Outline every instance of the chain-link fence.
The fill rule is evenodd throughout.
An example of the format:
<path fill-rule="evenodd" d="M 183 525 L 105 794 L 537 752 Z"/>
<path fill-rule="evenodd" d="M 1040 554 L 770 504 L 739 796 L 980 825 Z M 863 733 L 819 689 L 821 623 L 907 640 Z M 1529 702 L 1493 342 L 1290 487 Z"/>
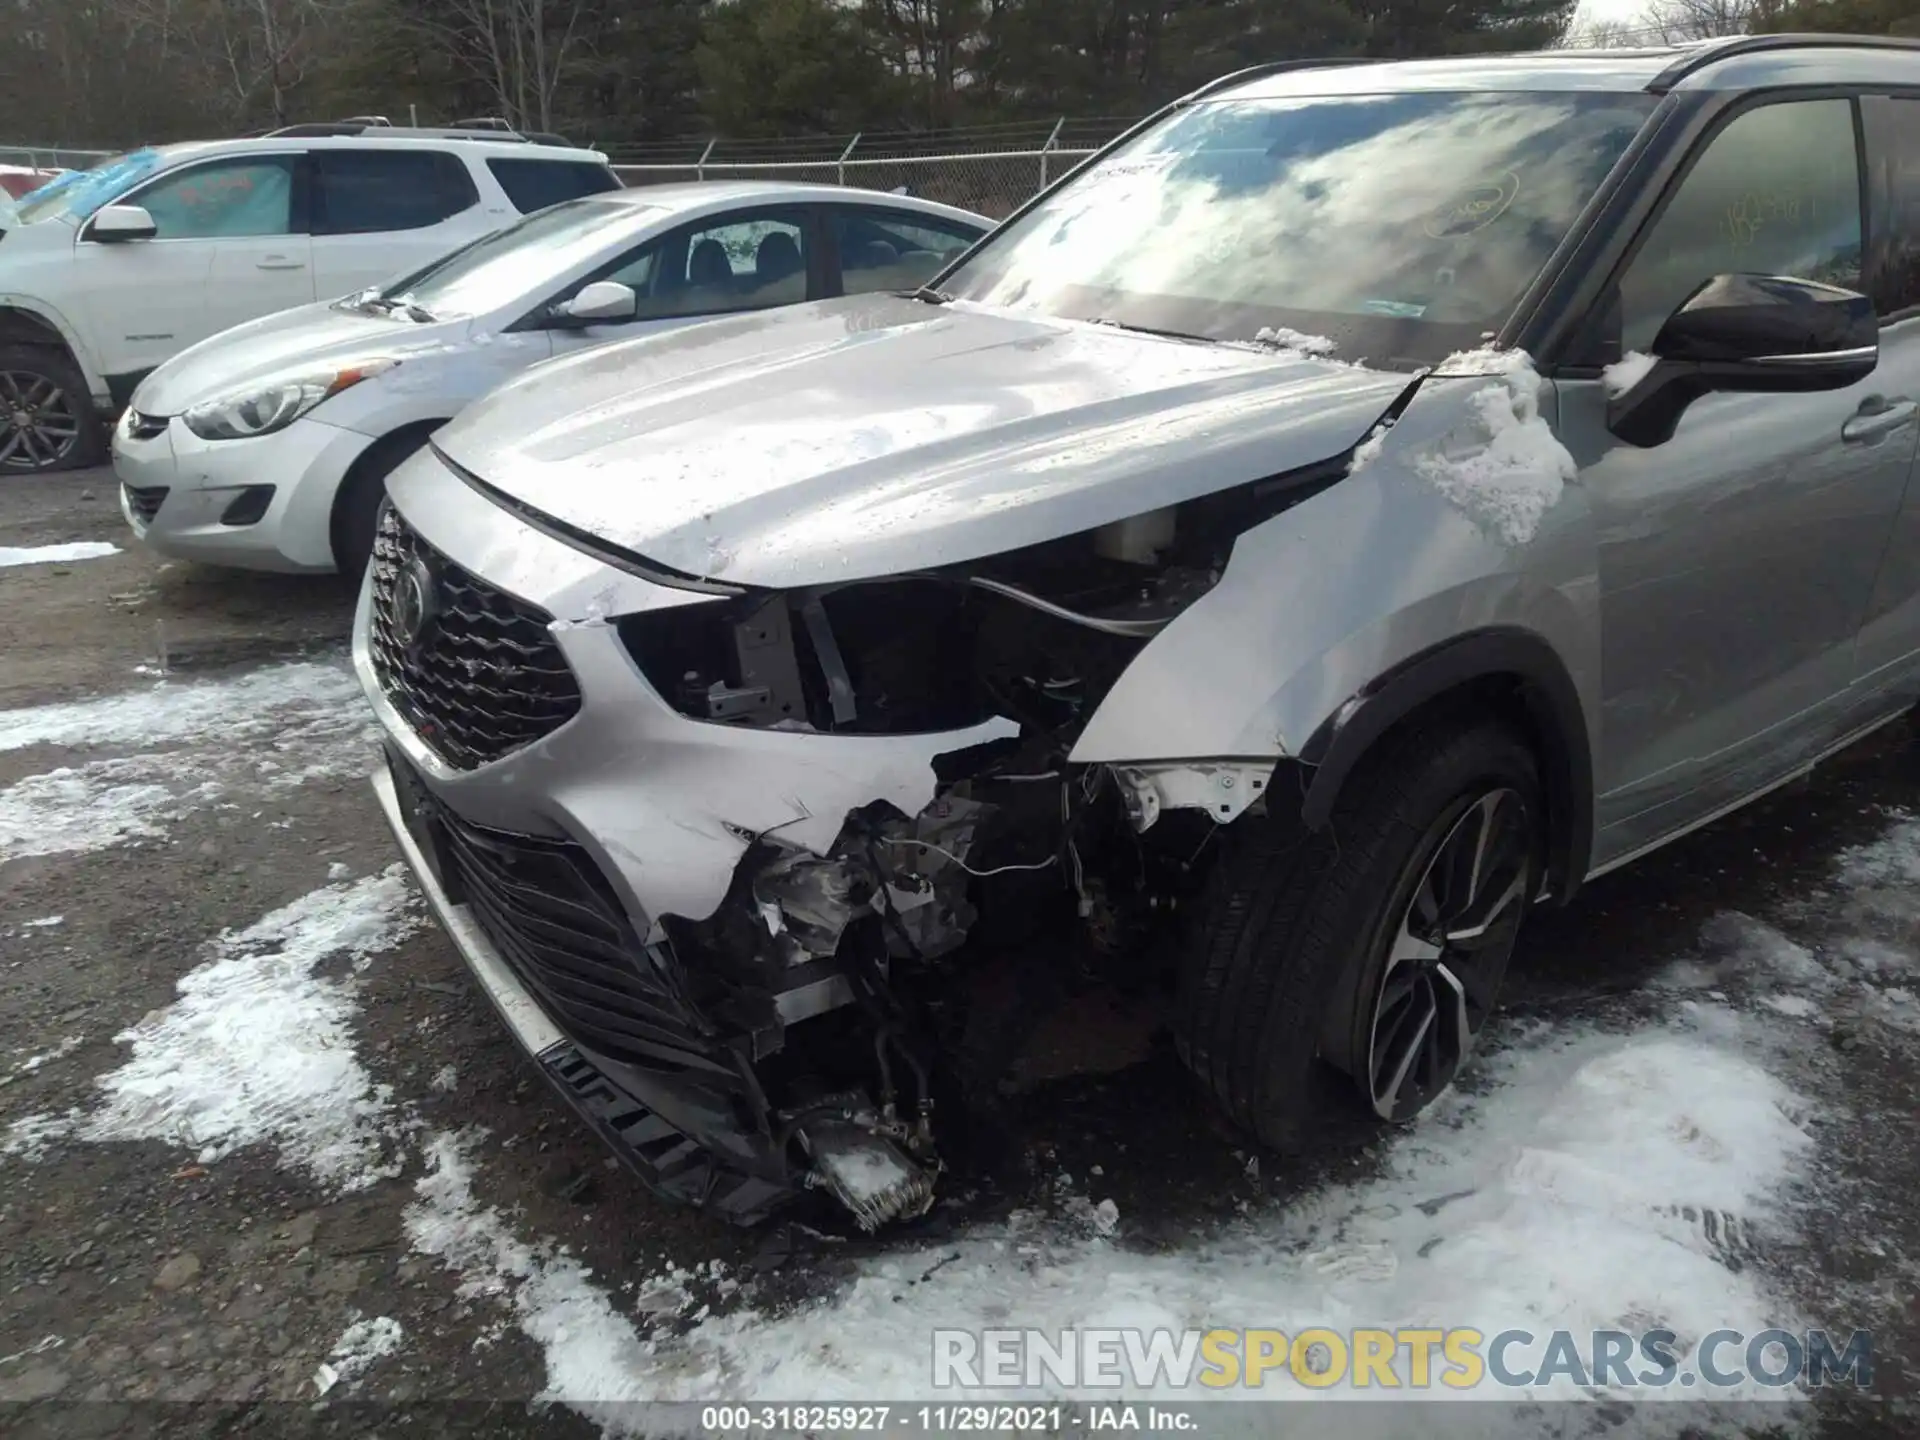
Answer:
<path fill-rule="evenodd" d="M 0 146 L 0 165 L 22 166 L 37 169 L 87 169 L 115 152 L 54 146 L 30 146 Z"/>
<path fill-rule="evenodd" d="M 1134 122 L 1127 118 L 1099 117 L 979 127 L 943 132 L 890 133 L 772 141 L 713 140 L 645 146 L 608 147 L 617 172 L 630 187 L 679 181 L 742 178 L 815 182 L 906 193 L 1002 218 Z"/>
<path fill-rule="evenodd" d="M 1001 218 L 1135 122 L 1126 117 L 1086 117 L 974 127 L 940 132 L 896 132 L 762 140 L 709 139 L 641 145 L 603 145 L 624 182 L 635 187 L 684 180 L 743 178 L 818 182 L 882 191 L 899 191 Z M 0 145 L 0 163 L 45 168 L 88 168 L 112 152 L 58 146 Z"/>

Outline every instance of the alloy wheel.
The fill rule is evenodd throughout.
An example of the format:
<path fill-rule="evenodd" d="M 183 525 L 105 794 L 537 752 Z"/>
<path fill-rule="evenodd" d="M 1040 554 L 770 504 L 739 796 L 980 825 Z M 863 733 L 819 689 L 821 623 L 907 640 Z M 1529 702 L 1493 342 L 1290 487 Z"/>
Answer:
<path fill-rule="evenodd" d="M 1450 1084 L 1490 1012 L 1534 886 L 1533 825 L 1519 790 L 1493 789 L 1442 816 L 1417 852 L 1431 855 L 1393 932 L 1375 996 L 1364 1074 L 1373 1108 L 1381 1119 L 1398 1122 L 1417 1114 Z"/>
<path fill-rule="evenodd" d="M 80 440 L 82 419 L 71 395 L 51 378 L 34 372 L 0 370 L 0 467 L 18 470 L 51 469 L 70 455 Z"/>

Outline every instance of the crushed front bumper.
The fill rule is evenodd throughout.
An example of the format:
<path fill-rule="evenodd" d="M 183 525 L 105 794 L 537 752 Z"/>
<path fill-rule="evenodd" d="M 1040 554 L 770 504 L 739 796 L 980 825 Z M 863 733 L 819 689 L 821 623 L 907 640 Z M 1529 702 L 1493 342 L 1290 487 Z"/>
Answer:
<path fill-rule="evenodd" d="M 555 1024 L 493 943 L 471 908 L 448 892 L 439 856 L 445 840 L 434 831 L 443 822 L 416 796 L 402 794 L 409 784 L 404 761 L 390 756 L 388 767 L 373 776 L 373 787 L 399 847 L 433 909 L 479 987 L 512 1034 L 556 1090 L 653 1192 L 671 1201 L 707 1207 L 738 1223 L 753 1224 L 796 1196 L 797 1190 L 781 1177 L 786 1167 L 769 1142 L 724 1117 L 734 1114 L 726 1093 L 675 1077 L 609 1061 L 577 1046 Z M 732 1153 L 726 1161 L 664 1117 L 662 1109 L 701 1124 L 709 1138 L 717 1133 Z"/>

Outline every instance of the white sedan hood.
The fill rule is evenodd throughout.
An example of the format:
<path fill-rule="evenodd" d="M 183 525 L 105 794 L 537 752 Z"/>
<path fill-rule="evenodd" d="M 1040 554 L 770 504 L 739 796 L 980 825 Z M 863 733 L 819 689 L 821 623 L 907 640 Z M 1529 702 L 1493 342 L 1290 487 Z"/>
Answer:
<path fill-rule="evenodd" d="M 418 324 L 402 318 L 339 309 L 331 302 L 298 307 L 245 323 L 200 342 L 170 358 L 142 381 L 131 400 L 132 408 L 150 416 L 173 416 L 192 406 L 295 371 L 343 367 L 374 358 L 409 359 L 441 352 L 466 341 L 472 321 L 464 317 L 433 324 Z"/>

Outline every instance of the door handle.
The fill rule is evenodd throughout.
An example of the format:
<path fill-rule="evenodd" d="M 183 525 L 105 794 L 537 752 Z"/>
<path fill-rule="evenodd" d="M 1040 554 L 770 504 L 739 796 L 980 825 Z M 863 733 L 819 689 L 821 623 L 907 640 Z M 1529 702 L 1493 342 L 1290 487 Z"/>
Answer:
<path fill-rule="evenodd" d="M 263 270 L 296 270 L 305 268 L 305 262 L 300 260 L 284 256 L 268 256 L 256 262 L 256 268 Z"/>
<path fill-rule="evenodd" d="M 1912 421 L 1919 406 L 1912 400 L 1902 397 L 1891 398 L 1869 397 L 1861 406 L 1859 411 L 1843 425 L 1841 434 L 1844 442 L 1851 444 L 1873 443 Z"/>

